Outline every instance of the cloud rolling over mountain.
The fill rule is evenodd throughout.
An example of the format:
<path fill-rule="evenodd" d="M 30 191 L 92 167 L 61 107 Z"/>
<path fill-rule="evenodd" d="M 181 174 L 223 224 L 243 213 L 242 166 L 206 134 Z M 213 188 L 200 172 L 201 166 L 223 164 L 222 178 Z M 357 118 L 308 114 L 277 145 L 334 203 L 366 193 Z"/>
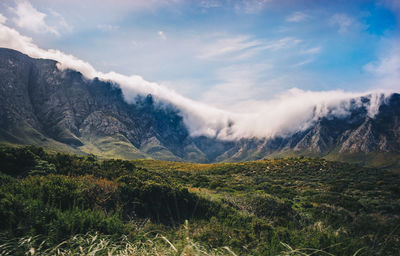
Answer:
<path fill-rule="evenodd" d="M 35 58 L 53 59 L 57 61 L 59 70 L 70 69 L 79 71 L 88 79 L 98 78 L 105 81 L 111 81 L 119 85 L 123 92 L 125 100 L 129 103 L 133 103 L 137 95 L 144 95 L 151 94 L 159 104 L 170 103 L 179 110 L 190 132 L 194 136 L 204 135 L 224 140 L 232 140 L 242 138 L 270 138 L 278 135 L 285 136 L 307 129 L 319 118 L 327 116 L 344 116 L 349 114 L 350 101 L 355 100 L 357 104 L 365 104 L 360 101 L 360 96 L 369 96 L 371 100 L 367 107 L 371 118 L 375 115 L 379 106 L 394 90 L 374 90 L 356 93 L 345 92 L 340 90 L 319 92 L 305 91 L 294 88 L 268 101 L 260 101 L 246 102 L 246 109 L 240 112 L 235 112 L 219 109 L 185 97 L 174 91 L 156 83 L 147 81 L 140 76 L 135 75 L 127 76 L 114 72 L 103 73 L 98 71 L 90 64 L 74 56 L 53 49 L 45 50 L 34 44 L 31 38 L 22 35 L 14 29 L 8 27 L 4 24 L 0 24 L 0 46 L 17 50 Z M 378 63 L 368 68 L 379 70 Z"/>

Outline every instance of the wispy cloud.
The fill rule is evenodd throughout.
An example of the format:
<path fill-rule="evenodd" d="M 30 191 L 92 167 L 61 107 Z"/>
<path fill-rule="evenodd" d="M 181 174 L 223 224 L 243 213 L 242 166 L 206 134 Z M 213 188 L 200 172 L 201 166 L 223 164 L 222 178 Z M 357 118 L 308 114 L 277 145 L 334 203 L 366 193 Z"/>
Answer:
<path fill-rule="evenodd" d="M 74 29 L 73 28 L 65 19 L 61 14 L 56 11 L 52 9 L 49 9 L 50 16 L 47 17 L 52 18 L 53 23 L 55 24 L 57 28 L 70 32 Z"/>
<path fill-rule="evenodd" d="M 51 33 L 56 35 L 60 35 L 56 28 L 53 27 L 46 24 L 45 19 L 47 15 L 44 13 L 39 11 L 32 6 L 29 2 L 25 1 L 17 2 L 16 8 L 9 8 L 16 16 L 13 20 L 18 27 L 26 29 L 32 32 L 39 33 Z"/>
<path fill-rule="evenodd" d="M 397 40 L 392 40 L 386 43 L 383 51 L 381 52 L 378 60 L 369 63 L 364 66 L 364 70 L 372 74 L 375 78 L 374 83 L 378 83 L 381 88 L 392 89 L 400 89 L 400 47 L 398 44 L 399 40 L 395 39 Z"/>
<path fill-rule="evenodd" d="M 204 59 L 217 58 L 215 57 L 225 56 L 229 54 L 237 54 L 247 49 L 258 46 L 262 43 L 256 40 L 252 40 L 249 36 L 237 36 L 235 37 L 230 37 L 220 38 L 213 42 L 203 47 L 200 54 L 198 56 L 199 58 Z"/>
<path fill-rule="evenodd" d="M 236 105 L 242 102 L 251 100 L 257 98 L 261 95 L 264 95 L 270 89 L 261 87 L 263 75 L 267 72 L 270 72 L 272 68 L 272 64 L 240 64 L 227 66 L 216 71 L 216 77 L 218 82 L 205 92 L 203 94 L 201 99 L 202 101 L 217 107 L 221 107 L 226 108 L 228 105 L 230 110 L 235 109 Z"/>
<path fill-rule="evenodd" d="M 292 66 L 294 67 L 301 67 L 308 64 L 313 62 L 315 60 L 314 58 L 310 58 L 308 59 L 307 59 L 303 61 L 297 63 Z"/>
<path fill-rule="evenodd" d="M 197 57 L 201 59 L 205 59 L 228 58 L 234 60 L 238 60 L 248 58 L 253 56 L 261 51 L 269 50 L 274 51 L 281 50 L 281 49 L 293 47 L 297 45 L 303 41 L 293 37 L 285 37 L 280 39 L 268 41 L 264 40 L 260 40 L 254 39 L 249 36 L 242 35 L 240 36 L 219 38 L 212 42 L 206 45 L 202 48 L 200 53 Z"/>
<path fill-rule="evenodd" d="M 354 18 L 346 14 L 342 13 L 336 13 L 330 18 L 329 23 L 332 26 L 334 26 L 338 28 L 338 33 L 340 34 L 344 34 L 355 31 L 365 29 L 366 25 L 359 22 Z"/>
<path fill-rule="evenodd" d="M 257 13 L 261 11 L 265 8 L 268 3 L 272 2 L 272 0 L 240 0 L 238 1 L 234 1 L 235 3 L 234 8 L 235 8 L 237 12 L 241 12 L 249 14 L 252 14 Z"/>
<path fill-rule="evenodd" d="M 305 59 L 300 61 L 293 65 L 293 67 L 298 68 L 304 66 L 313 62 L 317 59 L 317 56 L 321 53 L 322 49 L 321 47 L 314 47 L 310 48 L 306 48 L 298 51 L 299 55 Z"/>
<path fill-rule="evenodd" d="M 286 17 L 286 21 L 289 22 L 300 22 L 305 20 L 309 18 L 310 16 L 302 12 L 298 11 L 297 11 Z"/>
<path fill-rule="evenodd" d="M 158 31 L 157 33 L 159 37 L 160 38 L 165 41 L 166 39 L 167 41 L 167 37 L 165 33 L 163 32 L 165 31 Z"/>
<path fill-rule="evenodd" d="M 302 42 L 302 41 L 303 40 L 292 37 L 285 37 L 274 41 L 272 41 L 265 43 L 265 45 L 260 48 L 263 50 L 269 49 L 272 50 L 278 50 L 295 46 Z"/>
<path fill-rule="evenodd" d="M 0 24 L 4 24 L 7 20 L 7 18 L 3 15 L 0 13 Z"/>
<path fill-rule="evenodd" d="M 107 24 L 99 24 L 98 26 L 97 24 L 97 29 L 102 30 L 100 31 L 107 32 L 114 31 L 119 29 L 119 26 L 115 25 Z"/>
<path fill-rule="evenodd" d="M 321 51 L 322 50 L 321 47 L 312 47 L 314 48 L 305 49 L 300 52 L 301 54 L 312 55 L 319 54 Z"/>
<path fill-rule="evenodd" d="M 213 8 L 220 7 L 221 5 L 220 1 L 216 0 L 202 0 L 204 1 L 200 1 L 199 5 L 203 8 Z"/>

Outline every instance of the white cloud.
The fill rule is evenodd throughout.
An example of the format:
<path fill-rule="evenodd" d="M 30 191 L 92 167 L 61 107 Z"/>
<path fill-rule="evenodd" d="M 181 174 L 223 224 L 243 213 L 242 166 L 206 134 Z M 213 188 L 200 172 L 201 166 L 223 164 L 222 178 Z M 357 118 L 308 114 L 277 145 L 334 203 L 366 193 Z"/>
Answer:
<path fill-rule="evenodd" d="M 240 36 L 229 37 L 225 37 L 211 38 L 212 42 L 204 45 L 200 50 L 200 53 L 196 56 L 201 59 L 223 59 L 238 60 L 248 58 L 255 55 L 260 52 L 266 50 L 276 51 L 281 49 L 293 47 L 297 45 L 303 41 L 296 38 L 291 37 L 287 37 L 276 40 L 269 41 L 265 41 L 257 40 L 245 35 L 238 35 Z"/>
<path fill-rule="evenodd" d="M 160 38 L 165 41 L 166 39 L 167 41 L 167 38 L 164 32 L 162 31 L 158 31 L 157 33 Z"/>
<path fill-rule="evenodd" d="M 295 132 L 307 129 L 318 119 L 325 116 L 334 116 L 343 117 L 349 114 L 351 99 L 356 99 L 355 103 L 359 105 L 365 104 L 371 116 L 376 114 L 377 104 L 378 106 L 385 97 L 375 97 L 376 100 L 369 105 L 361 102 L 359 97 L 366 94 L 356 93 L 348 93 L 341 91 L 331 91 L 319 92 L 303 91 L 295 88 L 277 97 L 272 100 L 255 102 L 247 104 L 248 111 L 247 114 L 242 114 L 233 119 L 234 124 L 232 127 L 226 128 L 220 131 L 220 136 L 229 138 L 254 137 L 269 137 L 289 135 Z"/>
<path fill-rule="evenodd" d="M 36 33 L 51 33 L 59 36 L 59 32 L 55 28 L 50 26 L 46 24 L 45 19 L 47 15 L 39 11 L 32 6 L 29 2 L 25 1 L 18 1 L 15 9 L 11 8 L 12 12 L 17 16 L 13 20 L 18 27 L 23 28 Z"/>
<path fill-rule="evenodd" d="M 241 106 L 237 107 L 241 102 L 245 102 L 259 98 L 261 96 L 266 94 L 269 89 L 267 88 L 263 88 L 262 75 L 263 74 L 271 70 L 272 66 L 268 64 L 240 64 L 238 65 L 231 65 L 217 70 L 216 77 L 219 82 L 202 94 L 201 100 L 206 103 L 216 107 L 228 109 L 231 111 L 240 111 Z"/>
<path fill-rule="evenodd" d="M 297 22 L 295 23 L 303 21 L 309 18 L 309 15 L 306 14 L 302 12 L 297 11 L 299 12 L 295 12 L 291 14 L 292 15 L 286 17 L 286 21 L 289 22 Z"/>
<path fill-rule="evenodd" d="M 261 11 L 265 8 L 267 4 L 271 2 L 273 0 L 237 0 L 239 1 L 234 1 L 235 4 L 234 7 L 235 8 L 237 12 L 243 12 L 248 14 L 252 14 L 257 13 Z"/>
<path fill-rule="evenodd" d="M 74 29 L 73 28 L 70 24 L 69 25 L 63 16 L 59 13 L 52 9 L 49 9 L 50 14 L 52 19 L 55 25 L 56 24 L 57 24 L 57 28 L 70 32 Z"/>
<path fill-rule="evenodd" d="M 2 24 L 6 23 L 7 19 L 5 16 L 0 13 L 0 24 Z"/>
<path fill-rule="evenodd" d="M 375 77 L 374 82 L 379 84 L 381 88 L 391 89 L 398 90 L 400 89 L 400 47 L 398 43 L 400 41 L 397 39 L 388 42 L 384 44 L 384 50 L 382 51 L 378 60 L 367 64 L 364 67 L 365 70 L 370 73 Z"/>
<path fill-rule="evenodd" d="M 293 67 L 301 67 L 308 64 L 313 62 L 314 60 L 313 58 L 309 58 L 305 60 L 304 60 L 293 65 Z"/>
<path fill-rule="evenodd" d="M 219 1 L 215 0 L 204 0 L 199 3 L 199 5 L 203 8 L 213 8 L 220 7 L 221 5 L 221 3 Z"/>
<path fill-rule="evenodd" d="M 137 47 L 141 44 L 136 40 L 131 40 L 131 46 L 136 47 Z"/>
<path fill-rule="evenodd" d="M 314 62 L 317 56 L 321 51 L 322 50 L 321 47 L 311 47 L 313 48 L 304 49 L 300 50 L 299 53 L 302 56 L 306 57 L 304 60 L 300 61 L 293 65 L 291 66 L 296 68 L 304 66 L 313 62 Z"/>
<path fill-rule="evenodd" d="M 241 35 L 243 36 L 229 37 L 217 38 L 216 40 L 212 38 L 211 40 L 215 40 L 215 41 L 211 42 L 210 44 L 206 44 L 201 50 L 200 55 L 199 53 L 198 58 L 205 59 L 209 59 L 228 55 L 229 54 L 237 54 L 247 49 L 261 45 L 261 41 L 253 40 L 248 36 Z"/>
<path fill-rule="evenodd" d="M 96 72 L 93 67 L 89 64 L 71 55 L 66 54 L 61 52 L 57 50 L 50 49 L 48 50 L 44 50 L 40 48 L 33 43 L 31 38 L 21 35 L 17 30 L 10 28 L 4 24 L 0 24 L 0 46 L 17 50 L 22 52 L 32 57 L 37 58 L 44 58 L 53 59 L 58 61 L 62 63 L 61 66 L 64 67 L 69 67 L 78 70 L 84 74 L 85 76 L 92 77 Z"/>
<path fill-rule="evenodd" d="M 278 50 L 295 46 L 302 42 L 302 40 L 296 38 L 290 37 L 286 37 L 281 39 L 269 42 L 268 42 L 260 49 L 267 50 Z"/>
<path fill-rule="evenodd" d="M 108 32 L 113 31 L 119 29 L 119 26 L 108 24 L 99 24 L 98 26 L 97 24 L 97 29 L 98 29 L 104 32 Z"/>
<path fill-rule="evenodd" d="M 311 55 L 319 54 L 321 51 L 321 47 L 315 47 L 307 49 L 301 51 L 302 54 Z"/>
<path fill-rule="evenodd" d="M 156 83 L 148 82 L 138 75 L 127 76 L 112 72 L 107 73 L 97 72 L 91 64 L 57 50 L 44 50 L 35 45 L 29 37 L 23 36 L 16 30 L 0 23 L 0 47 L 12 48 L 35 58 L 53 59 L 59 62 L 57 65 L 60 70 L 68 69 L 74 69 L 81 72 L 84 76 L 90 79 L 97 77 L 102 80 L 115 82 L 119 85 L 127 102 L 132 103 L 137 95 L 143 95 L 152 94 L 158 103 L 168 102 L 174 105 L 179 109 L 184 121 L 192 135 L 216 136 L 221 139 L 233 139 L 245 137 L 269 137 L 288 134 L 308 128 L 312 123 L 320 117 L 328 115 L 341 116 L 347 115 L 350 104 L 350 100 L 364 95 L 367 93 L 348 93 L 341 91 L 311 92 L 293 89 L 271 100 L 247 101 L 245 110 L 240 113 L 234 113 L 216 108 L 187 98 L 167 88 Z M 384 98 L 376 96 L 370 105 L 367 105 L 371 116 L 376 114 L 377 107 Z M 232 81 L 240 79 L 241 75 L 247 76 L 243 73 L 233 74 Z M 377 72 L 386 73 L 385 68 L 376 68 Z M 392 62 L 390 60 L 388 65 L 382 65 L 388 68 Z M 356 104 L 364 104 L 359 99 Z M 226 72 L 225 77 L 231 72 Z"/>
<path fill-rule="evenodd" d="M 366 25 L 362 24 L 352 17 L 346 14 L 341 13 L 337 13 L 332 16 L 329 21 L 329 24 L 338 28 L 338 33 L 343 34 L 345 34 L 354 31 L 361 30 L 366 28 Z"/>

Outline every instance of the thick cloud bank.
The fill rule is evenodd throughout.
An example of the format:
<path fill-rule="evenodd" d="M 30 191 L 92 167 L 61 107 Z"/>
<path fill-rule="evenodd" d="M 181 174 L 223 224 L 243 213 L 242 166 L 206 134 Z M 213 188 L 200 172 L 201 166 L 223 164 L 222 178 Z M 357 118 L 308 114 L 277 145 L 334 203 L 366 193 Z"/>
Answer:
<path fill-rule="evenodd" d="M 168 102 L 176 106 L 180 111 L 189 130 L 193 136 L 203 135 L 225 139 L 233 139 L 255 137 L 271 137 L 279 135 L 287 135 L 307 128 L 320 117 L 327 116 L 345 116 L 349 114 L 350 107 L 354 104 L 360 106 L 364 104 L 371 118 L 377 113 L 379 106 L 391 93 L 390 91 L 379 91 L 360 93 L 350 93 L 342 91 L 335 91 L 315 92 L 293 89 L 271 100 L 255 104 L 249 113 L 234 113 L 211 107 L 184 97 L 179 94 L 156 83 L 149 82 L 138 76 L 125 76 L 114 72 L 104 73 L 96 71 L 89 63 L 57 50 L 45 50 L 40 48 L 33 43 L 31 38 L 21 35 L 18 31 L 0 23 L 0 46 L 17 50 L 35 58 L 43 58 L 57 60 L 59 69 L 73 69 L 79 71 L 86 77 L 90 79 L 97 77 L 102 80 L 112 81 L 120 85 L 127 103 L 134 102 L 136 96 L 152 94 L 158 102 Z M 360 97 L 365 96 L 371 98 L 369 103 L 362 103 Z"/>

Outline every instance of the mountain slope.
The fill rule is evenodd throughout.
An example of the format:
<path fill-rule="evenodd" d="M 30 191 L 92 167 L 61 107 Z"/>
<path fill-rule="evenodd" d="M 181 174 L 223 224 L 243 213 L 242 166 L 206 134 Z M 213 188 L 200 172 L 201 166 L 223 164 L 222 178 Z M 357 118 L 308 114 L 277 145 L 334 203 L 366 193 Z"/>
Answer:
<path fill-rule="evenodd" d="M 394 94 L 380 105 L 378 113 L 372 118 L 367 109 L 372 100 L 372 95 L 351 102 L 349 114 L 340 116 L 330 115 L 317 119 L 308 129 L 290 135 L 272 138 L 243 138 L 236 141 L 223 141 L 203 136 L 192 138 L 178 109 L 167 103 L 155 103 L 151 95 L 137 97 L 135 103 L 129 104 L 124 100 L 121 89 L 115 84 L 94 79 L 90 81 L 74 70 L 58 70 L 56 61 L 32 58 L 13 50 L 0 48 L 0 141 L 15 144 L 34 144 L 61 151 L 81 153 L 93 153 L 105 157 L 120 157 L 129 159 L 140 158 L 154 158 L 164 160 L 204 162 L 253 160 L 268 157 L 299 155 L 322 156 L 332 159 L 354 161 L 370 164 L 398 164 L 400 153 L 400 94 Z"/>
<path fill-rule="evenodd" d="M 206 161 L 189 137 L 188 131 L 184 126 L 182 119 L 171 106 L 156 109 L 151 95 L 144 97 L 138 97 L 136 104 L 127 104 L 124 100 L 120 88 L 113 84 L 104 82 L 97 79 L 87 80 L 78 72 L 71 70 L 60 71 L 56 66 L 57 62 L 50 60 L 34 59 L 15 51 L 7 49 L 0 49 L 0 85 L 1 90 L 0 99 L 0 115 L 1 135 L 2 140 L 14 143 L 32 143 L 57 148 L 61 144 L 73 151 L 98 153 L 107 157 L 116 156 L 128 158 L 136 158 L 153 157 L 166 160 L 176 160 L 189 159 L 195 161 Z"/>

